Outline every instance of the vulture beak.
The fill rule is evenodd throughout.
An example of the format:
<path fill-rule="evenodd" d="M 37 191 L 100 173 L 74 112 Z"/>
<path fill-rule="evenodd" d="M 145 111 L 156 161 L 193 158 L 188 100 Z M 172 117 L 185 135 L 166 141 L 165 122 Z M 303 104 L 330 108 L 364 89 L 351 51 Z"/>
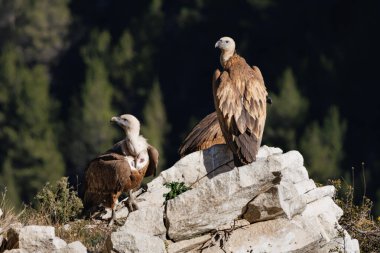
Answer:
<path fill-rule="evenodd" d="M 118 122 L 119 120 L 119 118 L 117 117 L 112 117 L 110 121 L 111 122 Z"/>
<path fill-rule="evenodd" d="M 111 123 L 114 122 L 120 126 L 125 124 L 124 123 L 121 119 L 120 117 L 112 117 L 110 121 Z"/>
<path fill-rule="evenodd" d="M 220 43 L 220 40 L 216 42 L 215 47 L 216 48 L 218 48 Z"/>

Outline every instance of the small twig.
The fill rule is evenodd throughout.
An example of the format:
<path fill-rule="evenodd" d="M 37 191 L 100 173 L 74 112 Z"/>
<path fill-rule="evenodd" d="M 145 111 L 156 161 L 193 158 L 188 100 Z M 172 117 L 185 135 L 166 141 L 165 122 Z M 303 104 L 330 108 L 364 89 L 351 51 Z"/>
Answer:
<path fill-rule="evenodd" d="M 355 178 L 354 173 L 355 169 L 356 168 L 352 167 L 352 182 L 353 192 L 355 188 Z"/>
<path fill-rule="evenodd" d="M 211 173 L 223 166 L 226 165 L 227 165 L 234 160 L 230 160 L 220 165 L 203 176 L 199 178 L 193 183 L 188 187 L 192 188 L 193 185 L 197 183 L 202 179 L 207 176 Z M 231 168 L 230 165 L 229 167 Z"/>
<path fill-rule="evenodd" d="M 363 195 L 363 205 L 365 200 L 366 194 L 366 185 L 365 170 L 365 165 L 363 161 L 362 163 L 362 167 L 363 183 L 364 190 Z"/>
<path fill-rule="evenodd" d="M 353 229 L 359 233 L 367 235 L 371 235 L 373 236 L 380 237 L 380 230 L 366 231 L 359 229 L 354 226 L 352 226 L 352 230 Z"/>

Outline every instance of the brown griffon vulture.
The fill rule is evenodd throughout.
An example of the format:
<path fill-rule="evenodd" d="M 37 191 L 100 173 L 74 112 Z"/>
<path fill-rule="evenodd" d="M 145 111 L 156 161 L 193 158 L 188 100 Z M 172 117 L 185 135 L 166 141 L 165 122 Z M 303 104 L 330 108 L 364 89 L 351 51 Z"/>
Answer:
<path fill-rule="evenodd" d="M 109 224 L 112 225 L 115 219 L 115 210 L 118 199 L 122 192 L 128 192 L 129 196 L 127 204 L 130 211 L 138 210 L 133 191 L 139 188 L 144 176 L 149 176 L 156 173 L 158 162 L 158 152 L 153 146 L 149 145 L 144 137 L 140 135 L 140 122 L 132 115 L 126 114 L 119 117 L 112 117 L 111 122 L 117 123 L 124 131 L 126 136 L 125 139 L 117 143 L 109 150 L 91 161 L 85 171 L 85 179 L 84 204 L 85 210 L 91 210 L 101 205 L 112 209 L 112 216 Z"/>
<path fill-rule="evenodd" d="M 235 51 L 235 43 L 233 39 L 229 37 L 224 37 L 216 42 L 215 47 L 221 49 L 220 62 L 223 68 L 222 72 L 218 69 L 215 71 L 212 79 L 214 100 L 217 116 L 222 132 L 227 144 L 234 154 L 234 161 L 236 166 L 240 166 L 251 163 L 256 160 L 256 156 L 261 143 L 266 117 L 266 112 L 267 92 L 260 70 L 254 66 L 252 68 L 246 63 L 245 59 L 239 56 Z"/>

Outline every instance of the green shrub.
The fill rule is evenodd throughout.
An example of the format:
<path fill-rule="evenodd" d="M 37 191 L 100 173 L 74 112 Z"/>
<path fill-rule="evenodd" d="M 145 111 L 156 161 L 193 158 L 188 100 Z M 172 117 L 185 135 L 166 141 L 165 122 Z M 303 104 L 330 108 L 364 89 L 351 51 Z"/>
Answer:
<path fill-rule="evenodd" d="M 171 182 L 169 183 L 165 183 L 164 185 L 168 188 L 170 188 L 170 191 L 162 196 L 166 197 L 165 198 L 165 204 L 168 200 L 173 199 L 184 192 L 191 189 L 191 188 L 186 186 L 184 183 L 185 182 Z"/>
<path fill-rule="evenodd" d="M 52 185 L 48 183 L 38 192 L 35 198 L 36 202 L 36 211 L 47 219 L 49 224 L 63 224 L 78 217 L 83 209 L 83 205 L 81 200 L 71 186 L 69 186 L 67 177 L 63 177 L 57 181 L 55 185 Z M 29 211 L 33 212 L 32 210 Z"/>

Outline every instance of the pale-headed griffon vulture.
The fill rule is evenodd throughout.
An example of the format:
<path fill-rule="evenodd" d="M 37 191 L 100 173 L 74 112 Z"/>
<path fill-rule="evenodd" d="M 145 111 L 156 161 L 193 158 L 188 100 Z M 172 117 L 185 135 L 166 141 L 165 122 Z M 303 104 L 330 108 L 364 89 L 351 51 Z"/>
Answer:
<path fill-rule="evenodd" d="M 140 123 L 134 115 L 126 114 L 119 117 L 112 117 L 111 122 L 114 122 L 124 130 L 125 134 L 125 139 L 115 144 L 111 149 L 100 155 L 91 161 L 85 171 L 84 204 L 85 210 L 90 210 L 101 205 L 112 209 L 112 216 L 109 224 L 112 225 L 115 219 L 115 209 L 118 199 L 122 192 L 128 192 L 129 196 L 127 201 L 127 205 L 130 211 L 134 211 L 138 208 L 133 191 L 139 188 L 144 176 L 155 175 L 158 164 L 158 152 L 153 146 L 149 145 L 144 137 L 140 135 Z"/>
<path fill-rule="evenodd" d="M 223 70 L 217 69 L 214 73 L 212 81 L 213 87 L 214 102 L 217 116 L 222 132 L 227 144 L 233 153 L 235 166 L 240 166 L 251 163 L 256 160 L 256 156 L 261 143 L 266 117 L 266 113 L 267 93 L 263 78 L 259 69 L 255 66 L 251 67 L 246 63 L 245 59 L 238 55 L 235 50 L 235 43 L 233 39 L 229 37 L 223 37 L 215 43 L 215 48 L 221 49 L 220 60 Z"/>

